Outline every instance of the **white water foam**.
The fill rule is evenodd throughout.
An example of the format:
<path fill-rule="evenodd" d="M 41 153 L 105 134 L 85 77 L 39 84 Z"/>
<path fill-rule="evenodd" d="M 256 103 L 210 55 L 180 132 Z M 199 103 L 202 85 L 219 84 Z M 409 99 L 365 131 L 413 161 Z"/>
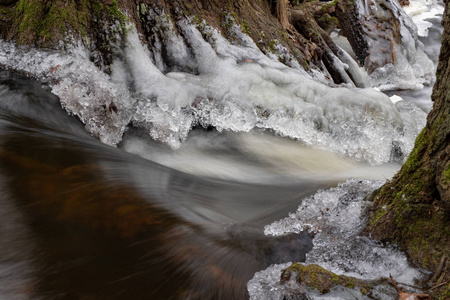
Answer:
<path fill-rule="evenodd" d="M 201 176 L 210 177 L 242 182 L 276 184 L 282 185 L 289 184 L 295 184 L 306 181 L 321 181 L 332 182 L 343 181 L 350 177 L 380 180 L 391 178 L 398 170 L 401 164 L 395 163 L 386 164 L 376 167 L 361 163 L 356 163 L 348 159 L 320 149 L 305 146 L 295 141 L 265 133 L 255 133 L 205 132 L 201 130 L 195 130 L 190 134 L 188 139 L 178 149 L 174 150 L 144 138 L 140 135 L 127 134 L 121 146 L 128 152 L 136 154 L 148 159 L 181 171 Z"/>

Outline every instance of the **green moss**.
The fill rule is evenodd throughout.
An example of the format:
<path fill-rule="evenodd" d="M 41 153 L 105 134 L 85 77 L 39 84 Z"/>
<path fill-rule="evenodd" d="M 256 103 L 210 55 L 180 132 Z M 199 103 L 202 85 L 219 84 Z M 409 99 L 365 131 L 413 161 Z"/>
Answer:
<path fill-rule="evenodd" d="M 241 27 L 242 32 L 248 35 L 252 34 L 251 33 L 251 30 L 249 25 L 248 24 L 245 20 L 242 20 L 240 27 Z"/>
<path fill-rule="evenodd" d="M 229 32 L 233 26 L 235 24 L 237 15 L 234 12 L 234 14 L 226 12 L 223 15 L 223 20 L 222 25 L 225 30 Z"/>
<path fill-rule="evenodd" d="M 249 25 L 246 20 L 244 20 L 240 21 L 238 16 L 237 13 L 231 10 L 224 13 L 223 18 L 223 27 L 228 31 L 232 28 L 234 24 L 237 24 L 240 28 L 242 32 L 248 35 L 252 34 L 251 33 L 251 29 Z"/>
<path fill-rule="evenodd" d="M 406 162 L 403 167 L 407 173 L 415 170 L 418 166 L 420 162 L 421 156 L 422 158 L 422 153 L 429 142 L 429 137 L 426 133 L 426 128 L 424 128 L 421 132 L 416 139 L 415 144 L 415 146 L 413 150 L 410 154 Z"/>
<path fill-rule="evenodd" d="M 447 165 L 446 169 L 442 172 L 441 181 L 441 182 L 443 185 L 447 185 L 450 184 L 450 164 L 447 164 Z"/>
<path fill-rule="evenodd" d="M 13 24 L 11 32 L 20 44 L 31 44 L 36 43 L 44 45 L 58 44 L 60 40 L 70 33 L 76 37 L 85 37 L 92 26 L 91 25 L 93 19 L 113 23 L 118 20 L 123 26 L 128 19 L 118 8 L 117 1 L 113 1 L 111 5 L 106 5 L 97 0 L 90 1 L 88 0 L 57 0 L 48 2 L 37 0 L 19 0 L 13 10 L 12 14 Z"/>
<path fill-rule="evenodd" d="M 413 196 L 421 193 L 426 190 L 427 181 L 425 179 L 423 185 L 416 186 L 410 183 L 405 183 L 401 191 L 393 191 L 390 185 L 383 189 L 377 197 L 383 198 L 387 197 L 385 193 L 390 193 L 391 202 L 379 208 L 372 217 L 369 226 L 372 227 L 379 223 L 384 223 L 388 220 L 393 219 L 391 225 L 394 232 L 390 234 L 393 242 L 403 245 L 409 255 L 414 261 L 419 262 L 424 268 L 431 269 L 437 265 L 442 254 L 431 245 L 438 245 L 445 241 L 450 231 L 450 224 L 448 223 L 444 212 L 438 210 L 436 211 L 430 207 L 425 205 L 415 205 Z"/>
<path fill-rule="evenodd" d="M 381 208 L 377 210 L 375 215 L 373 219 L 374 224 L 375 223 L 379 221 L 386 213 L 386 209 L 385 208 Z"/>
<path fill-rule="evenodd" d="M 446 300 L 450 298 L 450 282 L 449 282 L 442 288 L 439 295 L 438 300 Z"/>
<path fill-rule="evenodd" d="M 336 6 L 338 2 L 338 0 L 334 0 L 330 2 L 323 5 L 321 9 L 322 13 L 327 13 L 330 7 Z"/>
<path fill-rule="evenodd" d="M 339 285 L 351 289 L 360 288 L 361 293 L 366 294 L 371 290 L 371 285 L 361 280 L 355 278 L 342 275 L 337 275 L 317 265 L 304 265 L 299 263 L 295 263 L 281 272 L 281 282 L 284 283 L 290 280 L 293 275 L 295 276 L 295 281 L 303 283 L 310 288 L 318 290 L 321 294 L 326 294 L 334 287 Z"/>
<path fill-rule="evenodd" d="M 331 16 L 327 13 L 324 13 L 321 17 L 317 19 L 318 24 L 324 29 L 327 30 L 333 26 L 338 24 L 338 19 L 335 17 Z"/>
<path fill-rule="evenodd" d="M 448 165 L 443 172 L 438 176 L 436 168 L 430 163 L 430 158 L 436 150 L 434 145 L 440 143 L 436 140 L 443 138 L 438 134 L 440 126 L 445 126 L 446 116 L 443 116 L 431 126 L 424 128 L 415 141 L 415 146 L 399 173 L 392 180 L 385 185 L 375 197 L 375 211 L 369 221 L 369 227 L 371 232 L 376 238 L 383 239 L 387 238 L 402 247 L 416 263 L 429 270 L 436 268 L 442 255 L 449 252 L 449 240 L 450 224 L 446 218 L 445 211 L 433 205 L 438 194 L 436 187 L 436 177 L 440 179 L 441 184 L 448 182 L 450 173 Z"/>
<path fill-rule="evenodd" d="M 113 19 L 120 21 L 121 25 L 122 24 L 128 21 L 128 17 L 121 12 L 118 8 L 118 5 L 116 0 L 113 0 L 112 4 L 109 6 L 107 6 L 108 15 Z"/>
<path fill-rule="evenodd" d="M 15 12 L 15 18 L 22 16 L 22 20 L 18 25 L 18 29 L 19 33 L 24 33 L 31 30 L 36 27 L 40 15 L 43 8 L 39 1 L 35 1 L 31 2 L 27 0 L 20 0 L 17 4 Z"/>
<path fill-rule="evenodd" d="M 104 8 L 103 4 L 100 2 L 96 1 L 92 1 L 91 8 L 92 6 L 92 10 L 97 18 L 99 18 L 101 17 L 101 13 Z M 145 7 L 145 3 L 143 6 Z"/>
<path fill-rule="evenodd" d="M 270 40 L 268 44 L 268 50 L 273 53 L 276 53 L 277 52 L 276 47 L 279 43 L 279 41 L 277 40 Z"/>
<path fill-rule="evenodd" d="M 198 15 L 194 15 L 194 16 L 192 20 L 196 26 L 198 26 L 202 23 L 203 19 Z"/>

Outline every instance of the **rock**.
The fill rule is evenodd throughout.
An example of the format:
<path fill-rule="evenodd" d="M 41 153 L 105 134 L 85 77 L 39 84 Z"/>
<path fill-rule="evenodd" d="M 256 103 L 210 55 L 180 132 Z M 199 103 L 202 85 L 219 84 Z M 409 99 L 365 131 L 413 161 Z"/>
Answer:
<path fill-rule="evenodd" d="M 309 288 L 318 290 L 322 294 L 329 293 L 331 289 L 338 286 L 342 286 L 351 289 L 358 288 L 363 295 L 367 295 L 372 289 L 372 285 L 362 280 L 342 275 L 337 275 L 315 264 L 307 265 L 299 263 L 295 263 L 283 270 L 281 276 L 281 283 L 285 283 L 289 281 L 294 277 L 296 282 L 305 285 Z"/>

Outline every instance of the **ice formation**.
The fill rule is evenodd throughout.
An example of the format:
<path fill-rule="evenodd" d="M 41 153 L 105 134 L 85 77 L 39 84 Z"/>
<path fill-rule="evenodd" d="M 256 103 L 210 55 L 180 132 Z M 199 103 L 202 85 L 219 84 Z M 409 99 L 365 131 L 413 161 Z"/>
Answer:
<path fill-rule="evenodd" d="M 71 47 L 66 53 L 22 48 L 11 43 L 0 41 L 0 64 L 5 67 L 24 72 L 52 86 L 52 92 L 60 98 L 61 104 L 69 113 L 77 115 L 86 126 L 87 130 L 107 144 L 113 145 L 119 142 L 130 120 L 135 100 L 131 98 L 128 89 L 117 84 L 114 79 L 101 71 L 89 60 L 89 54 L 83 46 L 79 45 Z"/>
<path fill-rule="evenodd" d="M 341 274 L 368 280 L 374 280 L 391 275 L 401 282 L 412 284 L 414 279 L 422 276 L 419 271 L 409 266 L 406 256 L 393 246 L 385 245 L 359 235 L 366 222 L 365 212 L 372 203 L 363 199 L 373 191 L 381 186 L 384 182 L 353 179 L 327 190 L 320 190 L 314 195 L 303 200 L 297 211 L 286 218 L 266 226 L 264 230 L 265 234 L 271 236 L 277 236 L 300 232 L 306 230 L 316 233 L 313 241 L 314 247 L 306 256 L 306 264 L 317 264 L 337 274 Z M 248 286 L 250 294 L 255 289 L 255 295 L 269 292 L 263 285 L 270 286 L 261 281 L 262 274 L 256 274 Z M 273 266 L 263 273 L 265 274 L 281 270 L 284 266 Z M 258 295 L 250 298 L 259 300 Z"/>
<path fill-rule="evenodd" d="M 338 187 L 327 190 L 320 190 L 315 194 L 303 200 L 296 213 L 290 215 L 286 218 L 265 227 L 264 231 L 266 235 L 277 236 L 292 233 L 297 233 L 306 230 L 310 230 L 317 233 L 315 239 L 316 243 L 322 240 L 322 236 L 327 239 L 336 236 L 343 238 L 352 237 L 360 231 L 365 221 L 363 213 L 370 203 L 366 201 L 362 201 L 364 197 L 383 184 L 383 181 L 371 181 L 351 179 L 345 183 L 339 184 Z"/>
<path fill-rule="evenodd" d="M 416 25 L 418 29 L 418 35 L 422 37 L 427 36 L 429 32 L 429 28 L 434 25 L 428 20 L 433 19 L 440 19 L 444 11 L 444 6 L 440 4 L 440 1 L 434 0 L 411 0 L 408 6 L 403 7 L 404 11 L 408 14 Z"/>
<path fill-rule="evenodd" d="M 394 43 L 393 48 L 394 63 L 385 65 L 375 70 L 369 77 L 370 84 L 384 90 L 411 89 L 421 89 L 426 85 L 430 85 L 434 83 L 435 77 L 435 67 L 432 61 L 424 52 L 424 45 L 418 38 L 418 30 L 416 25 L 410 17 L 403 9 L 397 1 L 384 1 L 383 5 L 387 6 L 397 19 L 399 23 L 401 39 L 401 44 Z M 370 11 L 381 18 L 385 16 L 386 12 L 380 5 L 375 2 L 371 2 Z M 361 8 L 361 14 L 364 15 L 364 11 L 369 8 Z M 420 26 L 421 30 L 424 27 Z"/>
<path fill-rule="evenodd" d="M 213 127 L 220 131 L 248 132 L 254 129 L 269 130 L 283 136 L 358 160 L 380 165 L 391 160 L 393 151 L 400 154 L 398 159 L 403 160 L 411 150 L 413 141 L 420 130 L 423 122 L 419 121 L 416 127 L 385 95 L 372 89 L 350 89 L 342 87 L 332 88 L 315 80 L 291 60 L 291 67 L 282 64 L 274 57 L 269 57 L 261 52 L 249 37 L 242 33 L 236 25 L 234 31 L 240 45 L 232 44 L 223 38 L 218 31 L 205 25 L 196 25 L 186 19 L 173 24 L 167 18 L 159 17 L 154 30 L 163 30 L 164 41 L 156 40 L 151 50 L 145 47 L 133 27 L 127 31 L 125 46 L 113 61 L 111 77 L 97 69 L 89 59 L 90 53 L 82 46 L 73 47 L 64 53 L 31 49 L 25 50 L 4 41 L 0 41 L 0 65 L 26 72 L 48 82 L 66 110 L 78 116 L 85 123 L 88 130 L 107 144 L 114 145 L 120 141 L 125 130 L 130 124 L 143 129 L 154 139 L 176 148 L 184 141 L 193 126 Z M 164 44 L 164 60 L 161 53 Z M 178 35 L 173 27 L 183 34 Z M 425 113 L 418 118 L 425 119 Z"/>
<path fill-rule="evenodd" d="M 248 291 L 249 291 L 250 299 L 255 300 L 265 300 L 269 299 L 274 300 L 283 300 L 284 293 L 285 287 L 280 284 L 280 277 L 282 270 L 290 266 L 291 264 L 289 261 L 289 263 L 273 265 L 262 271 L 256 273 L 252 280 L 249 281 L 247 285 Z"/>
<path fill-rule="evenodd" d="M 247 287 L 249 292 L 250 300 L 269 300 L 303 299 L 314 300 L 346 300 L 350 299 L 361 300 L 377 299 L 388 300 L 398 300 L 398 294 L 395 289 L 384 285 L 375 286 L 371 292 L 371 297 L 362 294 L 358 288 L 351 289 L 340 286 L 333 288 L 326 294 L 322 294 L 318 291 L 299 284 L 292 280 L 283 284 L 280 283 L 280 275 L 283 269 L 289 267 L 291 263 L 273 265 L 262 271 L 256 273 L 254 277 L 248 282 Z"/>

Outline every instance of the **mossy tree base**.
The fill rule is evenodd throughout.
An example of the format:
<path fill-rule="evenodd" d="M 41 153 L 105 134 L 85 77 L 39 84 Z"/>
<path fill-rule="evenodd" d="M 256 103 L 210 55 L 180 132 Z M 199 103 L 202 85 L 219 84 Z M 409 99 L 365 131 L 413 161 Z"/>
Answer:
<path fill-rule="evenodd" d="M 450 17 L 449 0 L 446 4 L 443 22 L 445 29 L 442 39 L 442 45 L 437 72 L 437 79 L 432 96 L 434 106 L 428 117 L 427 124 L 416 140 L 415 146 L 407 161 L 396 176 L 379 190 L 374 198 L 374 207 L 367 231 L 376 239 L 392 241 L 400 245 L 417 265 L 431 271 L 441 273 L 433 277 L 434 285 L 439 284 L 443 294 L 448 292 L 448 286 L 440 284 L 450 279 L 450 263 L 441 263 L 443 258 L 450 258 L 450 119 L 448 115 L 450 111 Z M 438 295 L 439 288 L 432 290 Z"/>
<path fill-rule="evenodd" d="M 339 50 L 328 35 L 335 26 L 339 26 L 334 10 L 337 2 L 324 4 L 316 0 L 298 6 L 293 9 L 284 7 L 282 22 L 277 18 L 280 8 L 276 9 L 276 3 L 288 3 L 279 1 L 261 0 L 236 1 L 228 0 L 221 1 L 213 0 L 167 0 L 157 1 L 143 0 L 139 1 L 125 0 L 11 0 L 0 2 L 0 35 L 7 40 L 12 40 L 21 45 L 30 45 L 47 48 L 59 48 L 66 44 L 60 42 L 69 36 L 77 40 L 82 40 L 87 48 L 98 57 L 94 62 L 106 72 L 116 52 L 117 42 L 109 40 L 125 33 L 124 26 L 127 20 L 133 23 L 143 37 L 149 39 L 149 25 L 146 21 L 145 14 L 150 8 L 161 14 L 165 14 L 174 21 L 184 18 L 191 18 L 192 22 L 206 24 L 219 29 L 228 40 L 235 41 L 233 23 L 241 27 L 242 31 L 251 37 L 255 43 L 264 53 L 277 55 L 281 62 L 289 65 L 298 63 L 306 70 L 312 68 L 330 75 L 330 83 L 352 83 L 351 75 L 337 69 L 332 62 L 339 59 L 334 56 Z M 307 28 L 297 24 L 291 25 L 288 21 L 298 24 L 300 19 L 307 22 Z M 287 55 L 281 48 L 286 48 L 293 56 Z M 300 11 L 305 12 L 306 19 L 301 17 Z M 116 28 L 118 32 L 111 32 L 111 28 Z"/>
<path fill-rule="evenodd" d="M 7 39 L 15 40 L 17 43 L 25 45 L 34 45 L 44 47 L 57 47 L 64 38 L 71 34 L 74 38 L 93 37 L 95 32 L 100 27 L 98 22 L 107 23 L 115 22 L 116 20 L 125 21 L 125 16 L 119 11 L 117 1 L 85 0 L 78 1 L 72 0 L 19 0 L 3 5 L 0 2 L 0 23 L 2 35 Z"/>

